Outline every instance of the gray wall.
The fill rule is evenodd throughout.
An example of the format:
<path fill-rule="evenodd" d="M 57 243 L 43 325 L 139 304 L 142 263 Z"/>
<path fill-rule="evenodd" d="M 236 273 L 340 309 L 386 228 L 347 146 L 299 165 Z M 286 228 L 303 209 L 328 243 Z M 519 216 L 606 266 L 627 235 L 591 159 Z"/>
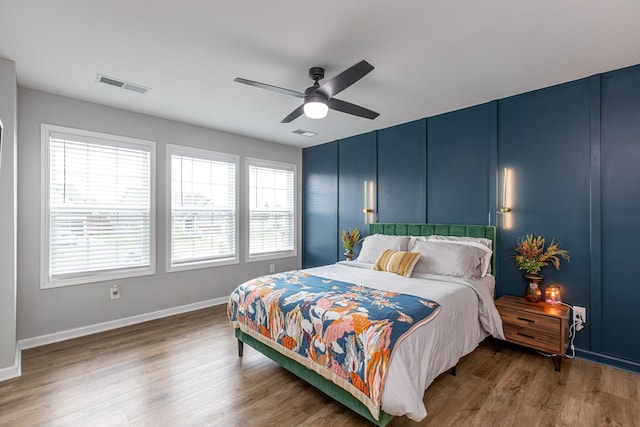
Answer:
<path fill-rule="evenodd" d="M 296 247 L 300 248 L 301 181 L 300 177 L 302 149 L 272 143 L 63 97 L 28 89 L 18 88 L 18 218 L 18 280 L 17 333 L 20 340 L 155 311 L 227 296 L 235 286 L 249 279 L 269 272 L 269 264 L 276 264 L 276 271 L 300 268 L 300 250 L 297 257 L 246 263 L 246 156 L 298 164 L 298 239 Z M 121 287 L 121 299 L 110 301 L 109 288 L 115 281 L 111 281 L 41 290 L 39 281 L 41 214 L 41 123 L 45 123 L 156 141 L 156 216 L 157 220 L 156 275 L 116 281 Z M 179 272 L 166 273 L 166 144 L 177 144 L 240 155 L 239 201 L 240 205 L 240 264 Z"/>
<path fill-rule="evenodd" d="M 17 90 L 15 68 L 15 62 L 0 58 L 0 118 L 4 126 L 3 131 L 2 152 L 0 160 L 0 380 L 6 374 L 10 374 L 14 367 L 16 347 L 16 212 L 16 146 L 15 142 L 16 124 L 16 94 Z"/>

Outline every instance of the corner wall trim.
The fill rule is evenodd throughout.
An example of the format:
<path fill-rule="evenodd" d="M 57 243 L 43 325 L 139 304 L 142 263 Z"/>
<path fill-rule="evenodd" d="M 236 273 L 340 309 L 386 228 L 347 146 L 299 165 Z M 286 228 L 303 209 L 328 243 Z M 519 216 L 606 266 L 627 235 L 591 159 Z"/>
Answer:
<path fill-rule="evenodd" d="M 21 348 L 19 344 L 16 345 L 15 358 L 14 364 L 15 365 L 0 369 L 0 382 L 21 376 Z"/>
<path fill-rule="evenodd" d="M 227 303 L 229 297 L 227 296 L 176 307 L 169 308 L 152 312 L 95 324 L 73 329 L 21 340 L 17 343 L 20 349 L 28 349 L 58 342 L 102 332 L 127 326 L 170 316 L 197 310 Z M 2 380 L 2 372 L 0 369 L 0 380 Z"/>

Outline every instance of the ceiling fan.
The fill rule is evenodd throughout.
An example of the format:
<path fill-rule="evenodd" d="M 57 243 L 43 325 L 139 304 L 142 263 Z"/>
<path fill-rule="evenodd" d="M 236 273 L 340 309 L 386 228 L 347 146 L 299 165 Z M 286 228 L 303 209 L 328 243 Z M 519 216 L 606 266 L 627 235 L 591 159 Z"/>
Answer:
<path fill-rule="evenodd" d="M 289 123 L 304 114 L 308 117 L 314 119 L 320 119 L 326 117 L 329 108 L 349 114 L 370 119 L 374 119 L 380 114 L 373 111 L 357 105 L 334 98 L 334 96 L 355 83 L 374 69 L 372 65 L 363 60 L 320 85 L 318 81 L 324 78 L 324 69 L 320 67 L 313 67 L 309 69 L 309 76 L 315 83 L 306 89 L 304 93 L 242 78 L 235 78 L 234 81 L 256 87 L 304 99 L 304 103 L 284 118 L 280 123 Z"/>

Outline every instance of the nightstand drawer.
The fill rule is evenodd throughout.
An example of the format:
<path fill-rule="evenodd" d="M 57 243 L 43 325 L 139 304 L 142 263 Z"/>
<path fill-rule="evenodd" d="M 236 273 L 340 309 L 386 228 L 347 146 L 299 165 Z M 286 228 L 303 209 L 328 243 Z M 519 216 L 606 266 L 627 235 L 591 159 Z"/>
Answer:
<path fill-rule="evenodd" d="M 522 327 L 531 330 L 554 335 L 556 336 L 560 333 L 561 323 L 561 319 L 553 317 L 524 312 L 522 311 L 504 307 L 498 307 L 501 316 L 504 324 Z"/>
<path fill-rule="evenodd" d="M 503 323 L 503 327 L 506 340 L 526 346 L 534 349 L 553 354 L 564 354 L 564 349 L 562 348 L 558 338 L 559 336 L 559 330 L 554 333 L 546 332 L 534 329 L 529 327 L 516 325 L 508 323 Z"/>

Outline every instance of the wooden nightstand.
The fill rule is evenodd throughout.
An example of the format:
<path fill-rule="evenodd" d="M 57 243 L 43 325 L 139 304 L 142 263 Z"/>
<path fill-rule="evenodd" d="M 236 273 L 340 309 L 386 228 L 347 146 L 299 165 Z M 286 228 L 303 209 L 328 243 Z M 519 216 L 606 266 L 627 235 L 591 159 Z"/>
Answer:
<path fill-rule="evenodd" d="M 499 298 L 495 303 L 501 317 L 506 341 L 514 343 L 551 354 L 556 371 L 560 371 L 561 358 L 565 355 L 569 340 L 568 334 L 569 324 L 569 307 L 562 305 L 550 306 L 543 302 L 531 303 L 520 297 L 506 295 Z"/>

